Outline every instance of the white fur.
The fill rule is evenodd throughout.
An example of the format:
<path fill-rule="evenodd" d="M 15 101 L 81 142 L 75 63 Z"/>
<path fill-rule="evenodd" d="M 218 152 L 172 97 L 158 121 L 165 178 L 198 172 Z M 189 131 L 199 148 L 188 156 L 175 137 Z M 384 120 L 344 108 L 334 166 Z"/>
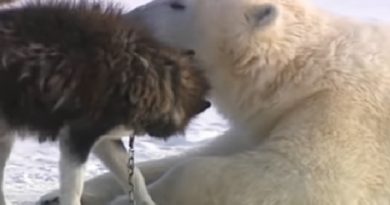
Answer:
<path fill-rule="evenodd" d="M 136 204 L 145 205 L 155 205 L 155 204 L 148 192 L 145 182 L 145 181 L 141 172 L 138 167 L 135 167 L 133 179 L 132 180 L 135 188 L 134 193 L 134 197 Z"/>
<path fill-rule="evenodd" d="M 110 201 L 114 198 L 119 194 L 125 194 L 122 188 L 116 180 L 115 176 L 110 174 L 108 178 L 105 175 L 94 178 L 95 180 L 89 180 L 85 182 L 83 193 L 81 200 L 82 204 L 106 205 L 110 203 Z M 60 194 L 59 190 L 54 190 L 42 196 L 36 204 L 44 204 L 44 202 L 50 202 L 54 201 L 58 198 Z M 117 186 L 106 186 L 104 185 L 114 184 Z"/>
<path fill-rule="evenodd" d="M 128 15 L 145 23 L 160 40 L 177 47 L 194 49 L 198 58 L 211 81 L 213 101 L 222 114 L 231 122 L 231 130 L 204 148 L 179 156 L 139 164 L 153 199 L 160 205 L 276 205 L 390 205 L 390 89 L 390 28 L 386 25 L 376 25 L 336 16 L 316 8 L 304 0 L 157 0 Z M 271 22 L 267 19 L 256 24 L 253 20 L 262 16 L 256 13 L 267 5 L 276 11 Z M 108 186 L 114 188 L 120 185 L 109 175 L 102 175 L 90 181 L 98 184 L 101 179 Z M 187 6 L 186 10 L 173 10 L 169 5 L 174 1 Z M 99 197 L 103 200 L 115 199 L 102 193 Z"/>
<path fill-rule="evenodd" d="M 121 186 L 124 193 L 128 193 L 129 189 L 128 179 L 128 175 L 129 171 L 127 166 L 129 157 L 127 152 L 121 140 L 123 136 L 127 136 L 132 135 L 133 130 L 128 130 L 123 126 L 119 126 L 108 133 L 104 136 L 102 136 L 100 141 L 96 143 L 93 149 L 94 154 L 97 156 L 115 177 L 117 181 Z M 147 190 L 145 181 L 138 167 L 135 167 L 132 181 L 134 185 L 134 195 L 135 203 L 141 205 L 155 205 L 149 194 Z M 126 203 L 129 203 L 128 198 Z"/>
<path fill-rule="evenodd" d="M 60 163 L 60 184 L 61 184 L 60 188 L 61 192 L 60 203 L 62 205 L 81 205 L 80 200 L 82 192 L 83 187 L 84 171 L 84 166 L 80 166 L 80 164 L 77 164 L 70 160 L 69 160 L 68 156 L 61 156 Z"/>
<path fill-rule="evenodd" d="M 60 175 L 60 193 L 61 191 L 60 200 L 60 205 L 81 205 L 80 201 L 82 193 L 84 182 L 84 164 L 80 162 L 73 158 L 74 156 L 69 150 L 68 138 L 69 134 L 69 130 L 65 127 L 60 133 L 60 144 L 59 142 L 60 150 L 60 159 L 59 163 Z"/>
<path fill-rule="evenodd" d="M 129 189 L 127 181 L 128 172 L 127 171 L 127 164 L 128 156 L 125 148 L 123 144 L 119 145 L 114 141 L 110 140 L 102 140 L 101 142 L 96 145 L 93 151 L 94 153 L 113 174 L 117 177 L 118 183 L 120 183 L 124 191 L 128 190 Z"/>
<path fill-rule="evenodd" d="M 5 166 L 10 154 L 14 141 L 14 137 L 8 136 L 3 136 L 5 135 L 3 132 L 1 137 L 0 135 L 0 205 L 9 205 L 9 204 L 6 200 L 4 195 L 4 191 L 3 187 L 4 183 L 4 172 Z"/>
<path fill-rule="evenodd" d="M 128 158 L 128 154 L 125 148 L 121 142 L 120 145 L 112 140 L 103 140 L 97 144 L 94 149 L 94 152 L 110 171 L 110 172 L 114 174 L 118 182 L 121 186 L 125 192 L 123 193 L 128 193 L 129 188 L 128 179 L 128 170 L 127 166 Z M 145 182 L 141 172 L 136 166 L 135 168 L 133 178 L 132 180 L 135 188 L 134 192 L 134 196 L 136 204 L 155 205 L 151 198 L 147 190 Z M 128 198 L 127 203 L 128 205 Z"/>

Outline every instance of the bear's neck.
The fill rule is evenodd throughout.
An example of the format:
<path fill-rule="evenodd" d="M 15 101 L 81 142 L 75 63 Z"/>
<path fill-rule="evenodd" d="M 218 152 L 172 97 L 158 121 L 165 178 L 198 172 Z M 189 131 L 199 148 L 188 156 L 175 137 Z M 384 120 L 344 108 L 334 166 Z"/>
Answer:
<path fill-rule="evenodd" d="M 315 75 L 322 75 L 315 72 L 311 68 L 309 59 L 312 54 L 317 52 L 315 49 L 328 34 L 322 32 L 326 30 L 319 26 L 328 26 L 324 25 L 318 24 L 318 30 L 312 27 L 305 38 L 299 41 L 294 41 L 296 44 L 283 43 L 284 49 L 264 50 L 251 44 L 244 47 L 235 46 L 230 51 L 225 49 L 224 52 L 214 53 L 204 58 L 207 59 L 206 69 L 211 80 L 213 91 L 212 95 L 219 111 L 226 117 L 236 125 L 244 127 L 258 128 L 257 133 L 266 133 L 270 123 L 275 120 L 291 106 L 301 101 L 307 97 L 321 91 L 323 88 L 317 85 L 315 81 L 307 81 L 304 79 L 316 79 Z M 300 46 L 299 42 L 305 42 L 304 46 Z M 269 47 L 273 45 L 266 45 L 264 48 Z M 251 123 L 256 123 L 256 125 L 251 125 Z"/>

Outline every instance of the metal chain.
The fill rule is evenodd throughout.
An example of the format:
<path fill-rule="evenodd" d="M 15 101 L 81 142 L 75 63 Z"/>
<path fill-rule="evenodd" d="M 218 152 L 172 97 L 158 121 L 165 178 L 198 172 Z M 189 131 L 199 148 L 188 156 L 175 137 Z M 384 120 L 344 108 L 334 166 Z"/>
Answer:
<path fill-rule="evenodd" d="M 135 205 L 134 192 L 134 185 L 133 181 L 135 165 L 134 158 L 134 143 L 135 137 L 133 134 L 129 136 L 129 152 L 128 169 L 129 173 L 128 177 L 129 191 L 129 200 L 130 205 Z"/>

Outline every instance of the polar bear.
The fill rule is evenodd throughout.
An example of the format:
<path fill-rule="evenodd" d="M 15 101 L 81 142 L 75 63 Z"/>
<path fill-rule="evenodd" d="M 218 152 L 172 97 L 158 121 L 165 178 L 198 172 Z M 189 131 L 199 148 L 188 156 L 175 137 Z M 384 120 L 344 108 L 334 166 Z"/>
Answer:
<path fill-rule="evenodd" d="M 179 48 L 194 49 L 198 59 L 210 80 L 212 89 L 211 97 L 218 110 L 229 120 L 231 127 L 227 132 L 204 147 L 182 155 L 138 164 L 144 176 L 153 199 L 160 205 L 385 205 L 390 204 L 390 29 L 386 24 L 363 22 L 336 15 L 318 8 L 306 0 L 156 0 L 133 11 L 125 17 L 144 22 L 158 40 Z M 119 192 L 107 194 L 102 189 L 109 187 L 113 190 L 119 186 L 110 174 L 95 177 L 85 185 L 93 194 L 85 193 L 103 204 L 124 193 Z M 112 204 L 126 204 L 125 199 L 118 198 Z M 103 187 L 95 184 L 108 185 Z"/>

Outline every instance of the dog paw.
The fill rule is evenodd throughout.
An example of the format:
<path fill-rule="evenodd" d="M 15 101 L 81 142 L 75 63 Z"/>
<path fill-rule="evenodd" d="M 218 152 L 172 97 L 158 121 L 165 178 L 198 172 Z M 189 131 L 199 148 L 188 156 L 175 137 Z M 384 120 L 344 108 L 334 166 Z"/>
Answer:
<path fill-rule="evenodd" d="M 84 193 L 82 197 L 81 198 L 81 204 L 84 205 L 106 205 L 108 204 L 107 199 L 103 198 L 102 197 L 101 195 L 97 195 L 88 193 Z M 56 190 L 42 196 L 36 204 L 37 205 L 60 205 L 59 198 L 60 194 L 58 190 Z"/>

